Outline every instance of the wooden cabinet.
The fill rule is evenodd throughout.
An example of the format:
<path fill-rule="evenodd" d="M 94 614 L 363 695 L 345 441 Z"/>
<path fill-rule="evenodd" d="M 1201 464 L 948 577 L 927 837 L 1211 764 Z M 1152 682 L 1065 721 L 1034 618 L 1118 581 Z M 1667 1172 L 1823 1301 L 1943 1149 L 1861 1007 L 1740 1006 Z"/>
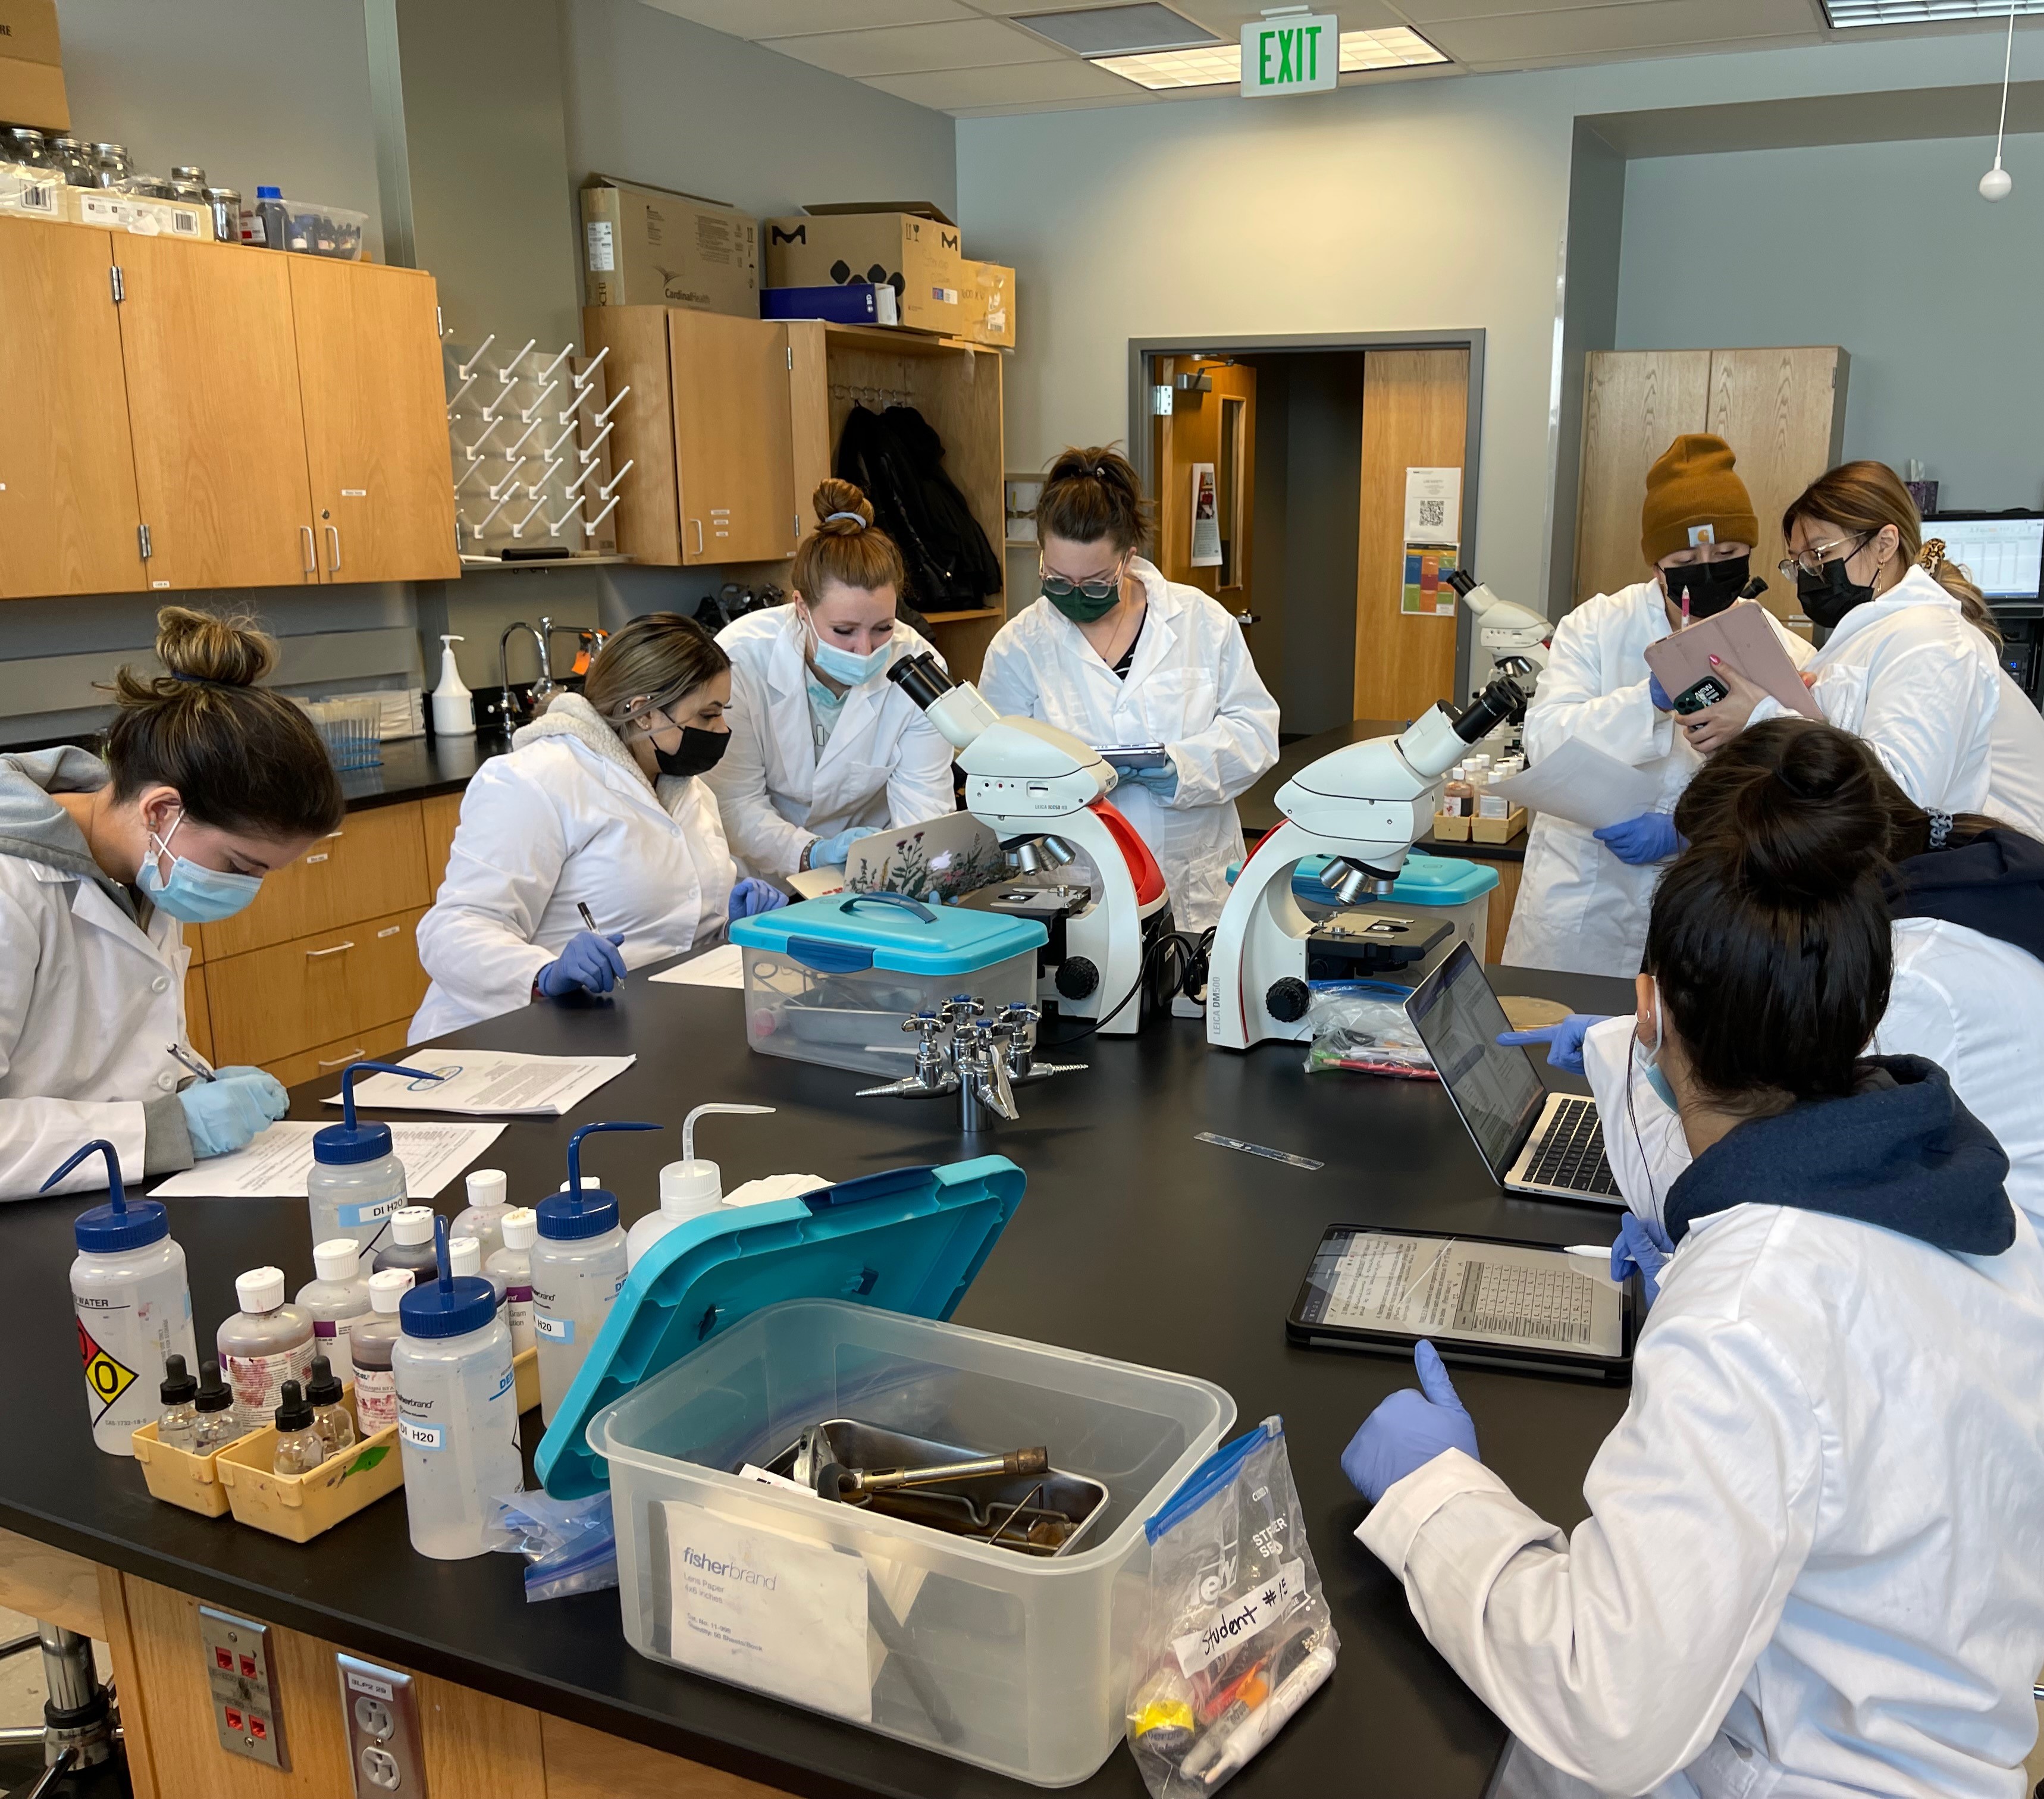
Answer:
<path fill-rule="evenodd" d="M 771 561 L 793 555 L 796 545 L 788 328 L 782 324 L 675 309 L 668 311 L 672 376 L 671 392 L 684 565 Z"/>
<path fill-rule="evenodd" d="M 446 875 L 454 836 L 459 823 L 463 794 L 457 793 L 432 796 L 420 802 L 425 858 L 428 904 L 433 901 Z"/>
<path fill-rule="evenodd" d="M 432 895 L 426 878 L 421 813 L 417 802 L 350 812 L 338 830 L 321 840 L 306 856 L 267 877 L 256 903 L 229 919 L 201 928 L 207 956 L 214 962 L 274 944 L 334 930 L 355 921 L 427 905 Z"/>
<path fill-rule="evenodd" d="M 290 256 L 288 267 L 317 558 L 321 579 L 334 582 L 391 580 L 459 575 L 448 455 L 435 285 L 431 276 L 416 271 L 347 264 Z"/>
<path fill-rule="evenodd" d="M 0 218 L 0 599 L 52 593 L 133 591 L 143 587 L 134 467 L 121 363 L 121 329 L 112 290 L 112 234 L 104 231 Z"/>
<path fill-rule="evenodd" d="M 428 983 L 416 951 L 415 932 L 424 908 L 358 922 L 209 963 L 207 984 L 213 1040 L 225 1062 L 261 1065 L 276 1063 L 311 1045 L 340 1041 L 370 1028 L 409 1019 L 423 999 Z"/>

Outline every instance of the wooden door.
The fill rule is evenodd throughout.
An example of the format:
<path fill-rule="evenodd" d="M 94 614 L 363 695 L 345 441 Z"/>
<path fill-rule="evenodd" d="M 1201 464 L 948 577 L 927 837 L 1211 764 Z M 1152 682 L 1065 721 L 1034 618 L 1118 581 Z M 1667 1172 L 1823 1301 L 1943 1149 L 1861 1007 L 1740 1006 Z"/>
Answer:
<path fill-rule="evenodd" d="M 151 535 L 148 585 L 154 589 L 314 583 L 318 580 L 290 290 L 291 256 L 228 245 L 199 245 L 126 235 L 114 246 L 125 292 L 119 312 L 140 515 Z"/>
<path fill-rule="evenodd" d="M 451 578 L 459 575 L 435 282 L 424 272 L 293 256 L 287 259 L 321 578 L 332 582 Z"/>
<path fill-rule="evenodd" d="M 1787 552 L 1779 523 L 1784 509 L 1812 480 L 1841 460 L 1850 358 L 1842 348 L 1719 349 L 1711 352 L 1706 429 L 1723 437 L 1731 448 L 1758 516 L 1760 535 L 1751 559 L 1752 572 L 1770 583 L 1762 602 L 1784 619 L 1800 612 L 1792 583 L 1782 580 L 1777 566 Z"/>
<path fill-rule="evenodd" d="M 1453 613 L 1430 617 L 1403 613 L 1405 483 L 1408 468 L 1461 467 L 1464 463 L 1470 356 L 1466 348 L 1370 351 L 1365 359 L 1354 705 L 1358 718 L 1407 719 L 1454 694 L 1456 625 Z M 1466 543 L 1473 522 L 1465 516 L 1455 522 L 1457 540 Z"/>
<path fill-rule="evenodd" d="M 1253 523 L 1256 378 L 1254 368 L 1213 359 L 1160 359 L 1155 379 L 1174 384 L 1173 412 L 1156 420 L 1157 538 L 1154 559 L 1169 580 L 1195 586 L 1217 598 L 1239 618 L 1253 612 L 1251 530 Z M 1219 563 L 1193 561 L 1196 526 L 1210 521 L 1218 540 Z M 1184 372 L 1210 382 L 1208 391 L 1175 389 L 1175 376 Z M 1195 517 L 1202 505 L 1212 508 L 1211 521 Z M 1211 540 L 1201 547 L 1208 557 L 1216 552 Z"/>
<path fill-rule="evenodd" d="M 675 448 L 679 484 L 682 562 L 688 565 L 777 560 L 793 555 L 796 544 L 790 389 L 790 350 L 787 328 L 778 323 L 675 309 L 669 312 Z"/>
<path fill-rule="evenodd" d="M 1648 570 L 1640 548 L 1641 509 L 1647 472 L 1679 434 L 1715 429 L 1707 425 L 1712 352 L 1699 351 L 1593 352 L 1587 358 L 1573 605 L 1600 593 L 1612 593 L 1645 578 Z"/>
<path fill-rule="evenodd" d="M 121 329 L 112 290 L 113 236 L 105 230 L 17 219 L 0 224 L 0 598 L 140 590 L 146 583 L 140 547 L 134 466 L 121 357 Z"/>

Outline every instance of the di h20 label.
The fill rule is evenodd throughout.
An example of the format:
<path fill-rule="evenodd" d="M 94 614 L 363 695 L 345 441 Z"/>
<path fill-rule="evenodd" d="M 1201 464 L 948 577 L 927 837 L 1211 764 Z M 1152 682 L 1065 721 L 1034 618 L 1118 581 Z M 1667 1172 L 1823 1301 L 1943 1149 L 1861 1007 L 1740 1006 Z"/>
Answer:
<path fill-rule="evenodd" d="M 535 1310 L 533 1322 L 536 1335 L 542 1340 L 559 1343 L 571 1343 L 574 1340 L 574 1322 L 572 1318 L 556 1317 Z"/>
<path fill-rule="evenodd" d="M 421 1451 L 439 1451 L 445 1447 L 445 1426 L 442 1424 L 417 1420 L 401 1417 L 398 1420 L 400 1437 L 404 1443 Z"/>

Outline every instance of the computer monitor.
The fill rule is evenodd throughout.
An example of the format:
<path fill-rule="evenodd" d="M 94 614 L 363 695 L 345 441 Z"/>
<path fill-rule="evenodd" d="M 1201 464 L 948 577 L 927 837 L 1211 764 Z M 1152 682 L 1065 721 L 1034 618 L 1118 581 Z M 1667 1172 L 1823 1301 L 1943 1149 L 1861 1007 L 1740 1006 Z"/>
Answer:
<path fill-rule="evenodd" d="M 2037 602 L 2044 590 L 2044 514 L 2022 516 L 1936 513 L 1925 516 L 1923 536 L 1943 540 L 1950 560 L 1962 566 L 1990 602 Z"/>

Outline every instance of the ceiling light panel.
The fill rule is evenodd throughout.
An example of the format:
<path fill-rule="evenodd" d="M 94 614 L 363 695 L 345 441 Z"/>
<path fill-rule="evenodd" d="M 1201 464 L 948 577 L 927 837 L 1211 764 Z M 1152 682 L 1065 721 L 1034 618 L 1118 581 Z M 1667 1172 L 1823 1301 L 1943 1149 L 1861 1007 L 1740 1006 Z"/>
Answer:
<path fill-rule="evenodd" d="M 2011 10 L 2010 0 L 1825 0 L 1825 9 L 1830 24 L 1835 28 L 1931 24 L 1977 19 L 2007 20 Z M 2014 10 L 2018 16 L 2044 16 L 2044 0 L 2015 0 Z"/>
<path fill-rule="evenodd" d="M 1240 49 L 1239 42 L 1195 49 L 1094 59 L 1096 64 L 1151 90 L 1240 85 Z M 1340 73 L 1353 73 L 1444 63 L 1450 60 L 1421 36 L 1405 27 L 1343 33 L 1340 36 Z"/>
<path fill-rule="evenodd" d="M 1224 41 L 1216 35 L 1162 4 L 1145 3 L 1013 16 L 1012 21 L 1058 45 L 1091 60 L 1218 45 Z"/>

